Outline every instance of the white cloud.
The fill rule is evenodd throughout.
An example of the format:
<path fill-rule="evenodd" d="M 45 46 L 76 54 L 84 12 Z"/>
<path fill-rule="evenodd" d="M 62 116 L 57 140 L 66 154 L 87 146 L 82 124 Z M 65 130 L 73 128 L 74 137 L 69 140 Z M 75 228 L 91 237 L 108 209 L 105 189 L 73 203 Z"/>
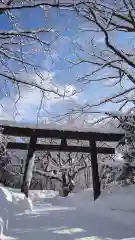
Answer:
<path fill-rule="evenodd" d="M 103 84 L 105 86 L 110 86 L 108 87 L 115 85 L 119 80 L 120 79 L 113 78 L 111 79 L 106 80 Z"/>
<path fill-rule="evenodd" d="M 21 120 L 30 121 L 36 119 L 37 112 L 39 108 L 42 99 L 42 104 L 43 108 L 48 111 L 55 110 L 53 107 L 56 103 L 59 104 L 63 103 L 63 101 L 65 101 L 65 105 L 68 100 L 77 101 L 78 97 L 75 86 L 71 85 L 55 85 L 53 79 L 55 74 L 52 72 L 43 71 L 45 72 L 40 73 L 40 75 L 34 74 L 21 73 L 20 77 L 22 80 L 27 79 L 24 81 L 31 83 L 35 83 L 42 87 L 46 89 L 45 94 L 43 100 L 42 98 L 43 94 L 43 92 L 39 89 L 35 87 L 30 87 L 21 83 L 20 87 L 21 99 L 20 97 L 18 101 L 18 94 L 15 95 L 11 94 L 10 98 L 6 97 L 1 100 L 0 102 L 3 106 L 3 109 L 1 106 L 0 113 L 0 118 L 12 120 L 14 115 L 18 114 L 20 114 L 16 116 L 16 120 L 20 121 Z M 15 101 L 17 101 L 16 108 L 15 107 Z"/>
<path fill-rule="evenodd" d="M 105 42 L 105 41 L 104 37 L 98 37 L 100 38 L 95 38 L 95 42 L 99 44 L 101 44 Z"/>

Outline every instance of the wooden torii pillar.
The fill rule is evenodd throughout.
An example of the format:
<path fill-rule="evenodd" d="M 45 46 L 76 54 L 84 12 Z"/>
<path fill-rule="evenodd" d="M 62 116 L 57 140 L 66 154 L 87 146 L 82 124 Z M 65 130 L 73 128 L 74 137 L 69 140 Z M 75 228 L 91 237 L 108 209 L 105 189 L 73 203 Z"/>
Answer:
<path fill-rule="evenodd" d="M 23 180 L 21 188 L 21 192 L 23 192 L 26 196 L 27 197 L 28 197 L 28 193 L 30 185 L 32 179 L 32 175 L 35 159 L 35 152 L 36 148 L 37 136 L 35 134 L 35 130 L 33 130 L 33 133 L 30 138 L 30 142 L 28 146 L 27 160 L 26 158 L 26 160 L 24 173 Z"/>
<path fill-rule="evenodd" d="M 93 190 L 94 200 L 95 200 L 99 197 L 101 192 L 100 187 L 100 183 L 98 169 L 97 155 L 97 151 L 96 142 L 94 141 L 90 141 L 91 153 L 91 157 L 92 173 L 93 186 Z"/>

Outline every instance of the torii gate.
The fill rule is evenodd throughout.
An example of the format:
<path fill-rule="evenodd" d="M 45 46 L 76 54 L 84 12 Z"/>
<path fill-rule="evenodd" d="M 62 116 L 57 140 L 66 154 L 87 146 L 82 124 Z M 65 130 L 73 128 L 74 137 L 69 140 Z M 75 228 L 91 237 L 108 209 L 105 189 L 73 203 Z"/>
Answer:
<path fill-rule="evenodd" d="M 99 178 L 98 169 L 97 154 L 115 154 L 115 148 L 97 147 L 96 145 L 96 141 L 111 142 L 116 142 L 123 138 L 124 133 L 115 128 L 114 130 L 91 128 L 86 127 L 82 129 L 78 128 L 74 126 L 71 128 L 57 124 L 58 125 L 52 125 L 48 124 L 44 125 L 34 126 L 26 124 L 24 125 L 20 124 L 20 125 L 14 122 L 4 121 L 0 121 L 0 126 L 3 130 L 3 134 L 8 136 L 29 137 L 31 142 L 27 143 L 13 142 L 8 142 L 7 148 L 11 149 L 15 149 L 28 150 L 27 158 L 26 161 L 23 181 L 22 192 L 26 193 L 25 188 L 28 183 L 27 174 L 30 168 L 33 156 L 35 151 L 48 151 L 46 150 L 53 151 L 74 152 L 78 152 L 91 153 L 91 157 L 92 175 L 93 184 L 94 200 L 98 198 L 101 192 L 100 187 L 100 182 Z M 53 144 L 55 145 L 49 144 L 37 144 L 37 138 L 50 138 L 61 139 L 61 143 L 59 145 Z M 70 145 L 66 144 L 69 139 L 89 141 L 89 147 L 84 146 Z"/>

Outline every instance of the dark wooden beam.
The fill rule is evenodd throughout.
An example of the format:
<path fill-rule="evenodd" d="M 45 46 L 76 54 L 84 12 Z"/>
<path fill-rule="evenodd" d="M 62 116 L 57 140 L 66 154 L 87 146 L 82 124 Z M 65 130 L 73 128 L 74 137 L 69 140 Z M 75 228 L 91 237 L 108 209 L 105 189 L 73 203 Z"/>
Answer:
<path fill-rule="evenodd" d="M 54 129 L 35 129 L 24 127 L 9 126 L 1 125 L 0 123 L 0 126 L 4 128 L 3 133 L 3 134 L 12 136 L 29 137 L 30 137 L 34 129 L 35 131 L 35 133 L 38 138 L 51 138 L 62 139 L 60 138 L 67 139 L 83 140 L 100 141 L 108 141 L 106 142 L 112 141 L 110 142 L 116 141 L 116 142 L 120 140 L 124 135 L 125 134 L 119 133 L 106 133 L 96 132 L 96 130 L 95 128 L 95 132 L 85 131 L 83 133 L 83 130 L 81 131 L 60 130 Z"/>
<path fill-rule="evenodd" d="M 68 146 L 67 145 L 67 139 L 63 138 L 61 140 L 61 144 L 60 145 L 64 147 Z"/>
<path fill-rule="evenodd" d="M 72 152 L 80 152 L 89 153 L 91 152 L 91 148 L 89 147 L 79 146 L 59 145 L 43 144 L 36 144 L 35 149 L 35 151 L 55 151 Z M 25 143 L 8 142 L 7 147 L 7 148 L 11 149 L 15 149 L 28 150 L 29 144 Z M 100 154 L 115 154 L 115 149 L 113 148 L 97 147 L 97 153 Z"/>
<path fill-rule="evenodd" d="M 101 192 L 100 187 L 100 183 L 98 170 L 97 155 L 97 150 L 96 143 L 95 141 L 91 141 L 90 143 L 91 151 L 91 158 L 92 174 L 93 184 L 94 200 L 95 200 L 99 197 Z"/>

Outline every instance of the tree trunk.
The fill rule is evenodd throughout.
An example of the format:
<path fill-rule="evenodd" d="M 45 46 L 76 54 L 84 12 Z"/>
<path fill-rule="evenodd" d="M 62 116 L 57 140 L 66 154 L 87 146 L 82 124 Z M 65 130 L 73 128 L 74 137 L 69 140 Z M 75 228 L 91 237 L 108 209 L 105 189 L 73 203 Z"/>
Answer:
<path fill-rule="evenodd" d="M 62 196 L 64 197 L 68 196 L 69 192 L 68 184 L 67 181 L 67 177 L 65 172 L 63 172 L 62 175 Z"/>

